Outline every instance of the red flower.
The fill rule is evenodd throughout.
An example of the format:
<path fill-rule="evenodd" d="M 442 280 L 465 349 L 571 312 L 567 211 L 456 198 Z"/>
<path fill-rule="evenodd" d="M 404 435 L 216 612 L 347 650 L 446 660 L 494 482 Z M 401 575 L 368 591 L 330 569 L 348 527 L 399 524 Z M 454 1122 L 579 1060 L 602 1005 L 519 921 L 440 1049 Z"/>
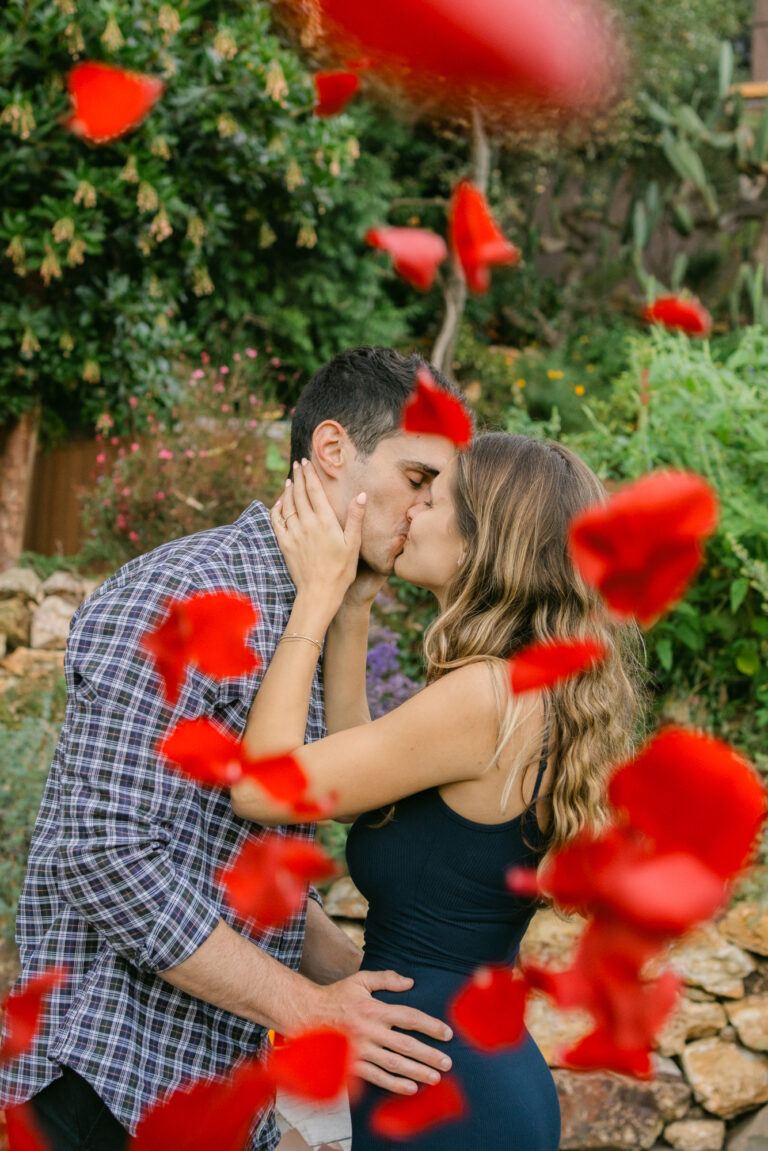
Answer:
<path fill-rule="evenodd" d="M 172 1148 L 182 1148 L 186 1151 L 241 1151 L 246 1145 L 256 1117 L 273 1098 L 274 1088 L 272 1077 L 260 1062 L 251 1060 L 240 1065 L 226 1080 L 197 1082 L 176 1091 L 145 1114 L 140 1121 L 135 1135 L 128 1143 L 128 1151 L 168 1151 Z"/>
<path fill-rule="evenodd" d="M 158 754 L 169 760 L 179 770 L 201 784 L 216 786 L 229 786 L 243 778 L 242 750 L 240 740 L 226 733 L 206 717 L 192 720 L 185 720 L 176 725 L 156 746 Z"/>
<path fill-rule="evenodd" d="M 272 833 L 260 839 L 252 838 L 246 842 L 233 866 L 217 873 L 217 881 L 225 888 L 230 905 L 243 919 L 254 919 L 262 927 L 280 926 L 291 916 L 300 910 L 310 881 L 329 878 L 336 873 L 336 866 L 321 849 L 304 839 L 294 835 L 282 836 Z"/>
<path fill-rule="evenodd" d="M 669 329 L 685 331 L 688 335 L 705 337 L 709 335 L 712 327 L 712 319 L 710 314 L 697 298 L 685 298 L 668 296 L 659 298 L 643 309 L 642 315 L 645 320 L 662 325 Z"/>
<path fill-rule="evenodd" d="M 466 1113 L 466 1101 L 457 1080 L 449 1075 L 443 1075 L 437 1084 L 421 1087 L 413 1096 L 394 1096 L 385 1100 L 376 1107 L 371 1116 L 371 1130 L 381 1138 L 405 1139 L 441 1124 L 462 1118 Z"/>
<path fill-rule="evenodd" d="M 702 541 L 715 530 L 718 516 L 717 498 L 705 480 L 692 473 L 662 471 L 649 474 L 623 488 L 605 502 L 588 508 L 573 519 L 570 526 L 570 551 L 574 563 L 587 583 L 597 588 L 614 612 L 622 616 L 635 615 L 642 623 L 649 624 L 673 603 L 681 598 L 703 559 Z"/>
<path fill-rule="evenodd" d="M 349 1042 L 345 1034 L 330 1028 L 319 1028 L 288 1038 L 283 1046 L 274 1049 L 269 1068 L 277 1086 L 295 1096 L 315 1102 L 326 1103 L 336 1099 L 346 1087 L 351 1074 L 352 1054 Z"/>
<path fill-rule="evenodd" d="M 189 664 L 196 664 L 203 673 L 217 679 L 244 675 L 259 667 L 259 657 L 246 646 L 246 637 L 259 620 L 259 613 L 249 598 L 236 592 L 222 591 L 197 593 L 183 600 L 167 600 L 165 606 L 166 614 L 158 626 L 142 636 L 141 646 L 153 656 L 158 672 L 162 676 L 167 699 L 172 703 L 176 701 Z"/>
<path fill-rule="evenodd" d="M 51 968 L 31 980 L 23 991 L 15 993 L 9 993 L 2 1002 L 6 1035 L 0 1050 L 0 1063 L 17 1057 L 30 1047 L 39 1027 L 44 1008 L 44 1002 L 54 988 L 66 980 L 67 972 L 66 968 Z"/>
<path fill-rule="evenodd" d="M 279 755 L 256 760 L 243 758 L 243 777 L 254 780 L 274 799 L 279 803 L 294 807 L 308 815 L 323 810 L 320 806 L 306 800 L 307 778 L 301 766 L 292 755 Z"/>
<path fill-rule="evenodd" d="M 343 110 L 359 89 L 360 83 L 359 76 L 351 72 L 320 71 L 313 76 L 318 99 L 314 111 L 317 116 L 334 116 Z"/>
<path fill-rule="evenodd" d="M 517 264 L 522 256 L 520 250 L 506 240 L 491 215 L 486 199 L 478 189 L 468 181 L 462 179 L 455 189 L 449 212 L 449 234 L 452 248 L 462 267 L 470 290 L 480 293 L 487 291 L 490 284 L 490 266 L 498 264 Z"/>
<path fill-rule="evenodd" d="M 440 389 L 427 369 L 422 367 L 417 373 L 415 390 L 405 404 L 401 416 L 401 427 L 404 432 L 430 434 L 445 437 L 461 449 L 467 447 L 471 441 L 473 432 L 470 416 L 458 398 Z"/>
<path fill-rule="evenodd" d="M 524 1016 L 527 986 L 524 980 L 506 967 L 480 967 L 455 998 L 450 1006 L 451 1020 L 468 1041 L 483 1050 L 492 1051 L 517 1044 L 522 1039 L 524 1031 Z"/>
<path fill-rule="evenodd" d="M 766 813 L 766 796 L 764 787 L 752 766 L 729 745 L 705 735 L 670 725 L 646 743 L 637 756 L 614 773 L 609 786 L 609 796 L 612 803 L 627 815 L 632 825 L 652 840 L 657 852 L 687 852 L 723 880 L 732 879 L 746 864 L 756 844 Z"/>
<path fill-rule="evenodd" d="M 539 641 L 526 647 L 508 661 L 511 689 L 515 694 L 551 686 L 563 679 L 590 669 L 607 656 L 607 649 L 603 643 L 595 639 L 577 640 Z"/>
<path fill-rule="evenodd" d="M 600 6 L 583 0 L 486 0 L 395 0 L 385 5 L 349 0 L 323 0 L 323 17 L 332 23 L 334 42 L 346 41 L 352 50 L 370 55 L 379 69 L 445 103 L 467 107 L 469 96 L 494 101 L 506 100 L 527 108 L 542 106 L 574 110 L 592 108 L 614 94 L 623 56 Z"/>
<path fill-rule="evenodd" d="M 55 1151 L 38 1126 L 30 1104 L 26 1103 L 8 1108 L 5 1113 L 5 1122 L 8 1151 Z"/>
<path fill-rule="evenodd" d="M 66 126 L 76 134 L 93 143 L 101 144 L 120 137 L 140 123 L 160 97 L 164 88 L 163 82 L 158 78 L 96 62 L 84 62 L 74 67 L 68 74 L 68 88 L 73 112 Z"/>
<path fill-rule="evenodd" d="M 428 290 L 433 284 L 438 265 L 444 261 L 447 255 L 447 247 L 443 238 L 428 229 L 399 227 L 381 227 L 367 231 L 365 239 L 367 243 L 374 247 L 384 250 L 391 256 L 395 270 L 419 290 Z"/>

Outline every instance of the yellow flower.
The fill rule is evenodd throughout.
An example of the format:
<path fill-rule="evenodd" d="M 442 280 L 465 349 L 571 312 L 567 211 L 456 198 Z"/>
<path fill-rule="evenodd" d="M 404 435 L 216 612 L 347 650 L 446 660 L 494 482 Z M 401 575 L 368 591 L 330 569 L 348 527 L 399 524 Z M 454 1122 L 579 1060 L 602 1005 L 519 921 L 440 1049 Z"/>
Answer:
<path fill-rule="evenodd" d="M 547 371 L 548 378 L 552 380 L 557 380 L 562 379 L 564 374 L 563 371 L 551 369 Z"/>
<path fill-rule="evenodd" d="M 519 388 L 525 388 L 526 384 L 526 380 L 522 377 L 515 380 L 515 386 Z"/>
<path fill-rule="evenodd" d="M 593 364 L 587 364 L 586 367 L 587 372 L 593 372 L 595 369 L 595 365 Z"/>
<path fill-rule="evenodd" d="M 577 385 L 574 389 L 576 396 L 583 396 L 585 393 L 585 389 L 583 385 Z"/>
<path fill-rule="evenodd" d="M 72 335 L 66 330 L 60 337 L 58 342 L 64 356 L 68 357 L 75 345 L 75 341 Z"/>
<path fill-rule="evenodd" d="M 113 13 L 109 18 L 104 31 L 101 37 L 101 41 L 109 51 L 116 51 L 124 45 L 125 41 L 115 17 Z"/>
<path fill-rule="evenodd" d="M 585 344 L 589 342 L 589 337 L 586 335 L 581 335 L 580 338 L 580 343 Z"/>

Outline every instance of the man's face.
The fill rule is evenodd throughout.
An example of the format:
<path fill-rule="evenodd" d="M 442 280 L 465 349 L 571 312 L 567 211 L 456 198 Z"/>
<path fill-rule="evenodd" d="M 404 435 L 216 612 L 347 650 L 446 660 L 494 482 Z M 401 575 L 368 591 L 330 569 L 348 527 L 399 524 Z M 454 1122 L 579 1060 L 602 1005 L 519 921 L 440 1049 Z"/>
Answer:
<path fill-rule="evenodd" d="M 398 433 L 381 440 L 372 454 L 366 458 L 357 457 L 352 470 L 354 492 L 365 491 L 368 495 L 362 536 L 361 557 L 372 570 L 386 575 L 392 572 L 395 559 L 402 550 L 409 530 L 408 512 L 427 498 L 431 482 L 455 457 L 455 446 L 442 436 Z"/>

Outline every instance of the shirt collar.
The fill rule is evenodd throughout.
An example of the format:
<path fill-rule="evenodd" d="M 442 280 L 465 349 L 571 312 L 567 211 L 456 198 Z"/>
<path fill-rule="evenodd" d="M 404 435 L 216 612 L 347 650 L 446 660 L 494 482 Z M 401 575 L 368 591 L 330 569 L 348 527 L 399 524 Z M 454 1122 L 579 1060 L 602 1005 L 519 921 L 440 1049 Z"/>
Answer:
<path fill-rule="evenodd" d="M 272 526 L 269 509 L 259 501 L 254 501 L 241 515 L 235 523 L 245 535 L 253 538 L 264 561 L 264 565 L 279 591 L 292 601 L 296 595 L 296 587 L 289 573 Z"/>

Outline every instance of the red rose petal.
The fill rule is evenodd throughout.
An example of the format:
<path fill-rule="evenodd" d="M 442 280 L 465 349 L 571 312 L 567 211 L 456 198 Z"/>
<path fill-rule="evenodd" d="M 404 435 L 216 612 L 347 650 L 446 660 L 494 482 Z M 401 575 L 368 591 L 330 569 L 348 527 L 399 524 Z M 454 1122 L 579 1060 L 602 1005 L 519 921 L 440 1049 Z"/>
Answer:
<path fill-rule="evenodd" d="M 395 270 L 419 290 L 427 290 L 432 286 L 439 264 L 443 262 L 447 256 L 447 247 L 443 238 L 431 231 L 425 229 L 400 227 L 379 227 L 368 231 L 365 238 L 367 243 L 388 253 L 392 259 Z"/>
<path fill-rule="evenodd" d="M 486 1051 L 498 1050 L 519 1043 L 524 1034 L 524 1017 L 527 987 L 524 980 L 507 968 L 501 967 L 494 968 L 482 967 L 476 971 L 454 999 L 449 1009 L 451 1021 L 469 1042 Z"/>
<path fill-rule="evenodd" d="M 452 248 L 462 267 L 470 290 L 479 293 L 487 291 L 490 284 L 490 266 L 500 264 L 517 264 L 522 256 L 520 250 L 506 240 L 492 217 L 486 200 L 482 193 L 468 181 L 463 180 L 456 186 L 449 210 L 449 234 Z"/>
<path fill-rule="evenodd" d="M 614 611 L 623 616 L 634 614 L 642 623 L 649 623 L 683 595 L 690 580 L 701 562 L 703 541 L 716 529 L 718 514 L 717 498 L 708 483 L 698 475 L 684 472 L 664 471 L 649 474 L 621 489 L 602 504 L 591 506 L 574 518 L 569 529 L 570 556 L 586 582 L 597 588 Z"/>
<path fill-rule="evenodd" d="M 68 973 L 66 968 L 59 967 L 50 969 L 33 978 L 22 991 L 9 993 L 2 1002 L 6 1034 L 0 1052 L 0 1063 L 12 1059 L 23 1053 L 30 1047 L 39 1027 L 43 1014 L 46 1000 L 52 990 L 64 982 Z"/>
<path fill-rule="evenodd" d="M 335 863 L 319 848 L 299 836 L 268 834 L 261 839 L 249 839 L 241 850 L 233 866 L 217 873 L 217 881 L 225 888 L 229 904 L 243 919 L 253 919 L 262 927 L 280 926 L 302 907 L 309 881 L 329 878 L 337 873 Z"/>
<path fill-rule="evenodd" d="M 647 321 L 659 324 L 669 329 L 683 331 L 689 335 L 705 337 L 710 334 L 712 326 L 712 317 L 697 298 L 668 296 L 658 298 L 651 304 L 645 307 L 642 314 Z"/>
<path fill-rule="evenodd" d="M 38 1126 L 30 1104 L 27 1103 L 10 1107 L 5 1111 L 5 1123 L 8 1151 L 56 1151 L 52 1146 Z"/>
<path fill-rule="evenodd" d="M 403 1139 L 415 1136 L 438 1125 L 462 1118 L 467 1112 L 465 1097 L 456 1079 L 450 1075 L 443 1075 L 437 1084 L 421 1087 L 413 1096 L 394 1096 L 381 1102 L 372 1113 L 370 1122 L 372 1131 L 381 1138 Z"/>
<path fill-rule="evenodd" d="M 539 641 L 526 647 L 508 661 L 511 690 L 517 694 L 551 686 L 563 679 L 588 670 L 607 656 L 607 648 L 599 641 L 591 638 L 584 640 Z"/>
<path fill-rule="evenodd" d="M 314 109 L 315 114 L 319 116 L 333 116 L 343 111 L 360 87 L 360 77 L 352 72 L 339 72 L 325 71 L 316 73 L 313 77 L 318 99 Z"/>
<path fill-rule="evenodd" d="M 471 418 L 459 399 L 440 389 L 427 369 L 422 367 L 417 373 L 415 390 L 404 405 L 401 417 L 401 427 L 404 432 L 430 434 L 445 437 L 461 449 L 466 447 L 471 441 L 473 433 Z"/>
<path fill-rule="evenodd" d="M 68 123 L 70 130 L 93 143 L 104 143 L 121 136 L 139 124 L 161 96 L 164 86 L 160 79 L 139 73 L 127 71 L 97 62 L 84 62 L 74 67 L 68 74 L 68 87 L 72 108 L 72 115 Z"/>
<path fill-rule="evenodd" d="M 351 1073 L 352 1054 L 348 1038 L 340 1032 L 330 1028 L 318 1028 L 289 1038 L 282 1047 L 274 1050 L 270 1064 L 270 1070 L 278 1087 L 298 1097 L 315 1102 L 329 1102 L 337 1098 L 344 1091 Z"/>
<path fill-rule="evenodd" d="M 229 786 L 243 778 L 242 750 L 240 741 L 222 730 L 207 718 L 182 721 L 156 744 L 157 753 L 171 762 L 175 768 L 201 784 L 216 786 Z"/>
<path fill-rule="evenodd" d="M 254 760 L 247 758 L 243 759 L 243 777 L 254 780 L 275 800 L 290 807 L 304 803 L 308 780 L 302 767 L 292 755 L 280 755 Z"/>

